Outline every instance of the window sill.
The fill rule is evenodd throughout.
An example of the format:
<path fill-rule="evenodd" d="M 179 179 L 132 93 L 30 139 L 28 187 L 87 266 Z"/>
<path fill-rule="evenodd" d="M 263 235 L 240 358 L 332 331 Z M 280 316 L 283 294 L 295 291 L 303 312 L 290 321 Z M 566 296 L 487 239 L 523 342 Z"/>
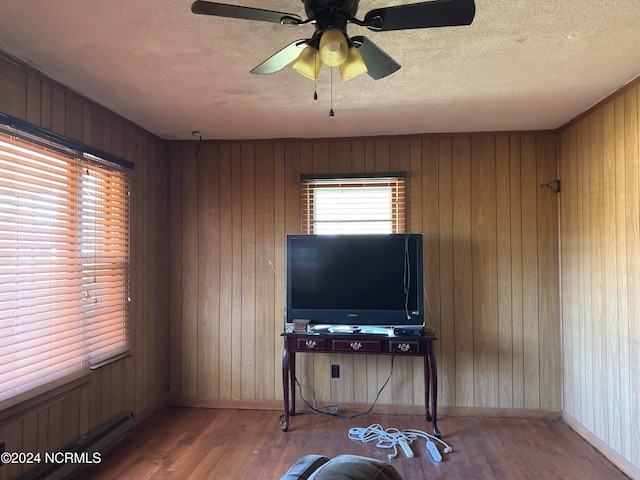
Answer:
<path fill-rule="evenodd" d="M 114 363 L 132 356 L 132 352 L 128 352 L 121 354 L 90 366 L 90 370 L 96 370 L 101 368 L 112 363 Z"/>
<path fill-rule="evenodd" d="M 77 375 L 67 377 L 45 387 L 50 387 L 44 392 L 34 391 L 0 402 L 0 425 L 24 416 L 45 406 L 56 402 L 70 396 L 74 393 L 90 385 L 89 372 L 85 370 Z"/>

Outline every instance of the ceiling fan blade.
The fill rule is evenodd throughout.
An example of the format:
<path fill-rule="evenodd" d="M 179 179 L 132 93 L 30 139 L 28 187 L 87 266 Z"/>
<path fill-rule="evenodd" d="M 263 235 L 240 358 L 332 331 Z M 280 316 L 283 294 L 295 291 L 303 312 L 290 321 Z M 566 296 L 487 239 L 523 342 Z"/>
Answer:
<path fill-rule="evenodd" d="M 197 0 L 191 5 L 191 11 L 195 14 L 200 14 L 209 15 L 232 18 L 252 20 L 283 24 L 298 24 L 303 21 L 298 15 L 254 8 Z"/>
<path fill-rule="evenodd" d="M 364 24 L 374 31 L 383 31 L 426 28 L 467 25 L 471 24 L 475 15 L 475 5 L 474 0 L 434 0 L 432 1 L 375 9 L 370 11 L 365 15 Z"/>
<path fill-rule="evenodd" d="M 356 36 L 351 38 L 361 54 L 366 64 L 369 76 L 376 80 L 386 77 L 401 68 L 400 65 L 374 43 L 366 37 L 362 36 Z"/>
<path fill-rule="evenodd" d="M 274 74 L 282 69 L 298 58 L 304 47 L 308 44 L 308 40 L 302 39 L 301 40 L 297 40 L 285 47 L 257 66 L 250 71 L 251 74 L 266 75 Z"/>

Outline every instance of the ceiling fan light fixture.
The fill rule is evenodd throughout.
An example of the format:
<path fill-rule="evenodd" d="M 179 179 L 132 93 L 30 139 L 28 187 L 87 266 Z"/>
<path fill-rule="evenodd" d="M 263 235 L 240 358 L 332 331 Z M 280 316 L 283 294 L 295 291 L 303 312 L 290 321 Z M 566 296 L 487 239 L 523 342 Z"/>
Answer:
<path fill-rule="evenodd" d="M 349 48 L 347 60 L 339 66 L 342 79 L 344 81 L 348 80 L 367 72 L 368 69 L 364 60 L 357 47 L 353 46 Z"/>
<path fill-rule="evenodd" d="M 347 44 L 347 40 L 343 32 L 336 28 L 331 28 L 322 33 L 319 45 L 321 59 L 324 64 L 331 67 L 335 67 L 340 65 L 345 62 L 349 54 L 349 48 Z"/>
<path fill-rule="evenodd" d="M 311 38 L 298 40 L 285 47 L 249 72 L 253 74 L 266 75 L 276 73 L 298 58 L 293 67 L 305 77 L 317 80 L 322 62 L 330 67 L 339 67 L 347 60 L 347 65 L 340 70 L 344 80 L 352 78 L 366 71 L 372 79 L 379 80 L 397 71 L 401 66 L 387 54 L 364 36 L 348 37 L 346 32 L 349 22 L 374 32 L 380 32 L 469 25 L 473 22 L 476 11 L 475 0 L 436 0 L 416 1 L 406 4 L 375 8 L 367 12 L 361 21 L 356 16 L 359 0 L 302 0 L 307 19 L 289 13 L 203 0 L 195 0 L 190 9 L 194 14 L 271 23 L 283 25 L 314 25 L 315 31 Z M 365 56 L 368 65 L 362 65 L 359 60 L 348 60 L 350 47 L 355 43 L 360 49 L 359 55 Z M 313 50 L 307 48 L 304 56 L 296 50 L 304 45 L 313 45 Z M 320 57 L 320 65 L 316 56 Z"/>
<path fill-rule="evenodd" d="M 322 65 L 321 57 L 317 49 L 308 44 L 302 51 L 293 65 L 293 69 L 302 75 L 312 80 L 316 80 L 320 72 Z"/>

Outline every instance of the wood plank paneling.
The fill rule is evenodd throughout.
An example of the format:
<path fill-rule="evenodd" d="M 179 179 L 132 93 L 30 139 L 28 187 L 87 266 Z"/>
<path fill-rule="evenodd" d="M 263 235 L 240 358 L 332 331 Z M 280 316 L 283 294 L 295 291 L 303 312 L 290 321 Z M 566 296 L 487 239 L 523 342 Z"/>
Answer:
<path fill-rule="evenodd" d="M 173 144 L 170 151 L 170 155 L 174 160 L 169 164 L 169 207 L 170 229 L 169 238 L 171 253 L 169 260 L 170 313 L 169 332 L 169 397 L 183 398 L 182 387 L 182 279 L 182 238 L 183 234 L 182 223 L 182 162 L 175 159 L 180 157 L 180 144 Z"/>
<path fill-rule="evenodd" d="M 267 142 L 256 145 L 256 158 L 255 169 L 256 181 L 255 185 L 256 197 L 262 200 L 256 203 L 255 221 L 256 225 L 255 240 L 255 248 L 256 252 L 255 265 L 256 272 L 255 319 L 264 319 L 264 321 L 255 321 L 256 328 L 254 350 L 259 350 L 263 352 L 265 362 L 256 362 L 255 378 L 256 387 L 255 398 L 268 400 L 275 398 L 275 382 L 276 374 L 275 363 L 268 360 L 276 357 L 275 339 L 282 329 L 282 324 L 276 329 L 274 298 L 275 287 L 273 271 L 271 265 L 275 257 L 275 241 L 274 234 L 276 225 L 274 207 L 275 185 L 274 152 L 275 145 Z M 279 368 L 277 372 L 282 373 Z"/>
<path fill-rule="evenodd" d="M 453 229 L 453 141 L 451 137 L 439 138 L 438 159 L 438 189 L 439 193 L 438 210 L 439 267 L 440 297 L 440 310 L 439 327 L 436 332 L 439 339 L 440 354 L 438 368 L 439 387 L 438 394 L 439 399 L 443 404 L 452 405 L 456 403 L 456 375 L 455 334 L 455 311 Z M 434 318 L 425 321 L 426 325 L 433 327 L 436 323 Z M 427 300 L 431 303 L 431 296 L 427 296 Z"/>
<path fill-rule="evenodd" d="M 232 178 L 232 152 L 229 145 L 220 145 L 220 152 L 219 185 L 220 191 L 218 208 L 219 212 L 219 231 L 228 233 L 227 235 L 218 235 L 220 271 L 218 273 L 220 285 L 218 294 L 220 307 L 219 316 L 219 333 L 213 337 L 217 337 L 219 369 L 217 373 L 219 380 L 219 398 L 226 399 L 232 398 L 232 382 L 233 360 L 231 334 L 233 327 L 233 306 L 232 302 L 233 282 L 233 235 L 229 233 L 233 231 L 233 213 L 232 205 L 233 199 L 230 178 Z"/>
<path fill-rule="evenodd" d="M 560 354 L 559 333 L 557 196 L 540 186 L 541 179 L 555 175 L 557 134 L 550 133 L 425 136 L 241 142 L 208 142 L 211 147 L 201 149 L 199 164 L 180 156 L 184 149 L 172 149 L 171 165 L 182 163 L 181 182 L 172 181 L 171 198 L 182 199 L 181 219 L 182 239 L 176 239 L 195 271 L 182 267 L 182 275 L 189 275 L 171 296 L 185 300 L 200 281 L 195 273 L 210 261 L 205 252 L 199 252 L 184 218 L 199 215 L 198 232 L 205 228 L 212 244 L 227 245 L 225 256 L 221 254 L 218 292 L 228 320 L 211 315 L 212 328 L 200 340 L 198 348 L 221 349 L 219 378 L 230 378 L 216 398 L 191 398 L 183 392 L 172 400 L 178 405 L 182 400 L 215 406 L 220 400 L 275 401 L 280 399 L 281 314 L 284 303 L 284 234 L 300 232 L 299 173 L 332 173 L 408 171 L 408 230 L 425 234 L 425 285 L 439 338 L 438 347 L 440 404 L 444 406 L 560 410 Z M 390 357 L 336 355 L 300 355 L 296 371 L 304 398 L 315 405 L 372 403 L 376 398 L 383 404 L 420 405 L 423 401 L 422 365 L 418 359 L 396 358 L 389 386 L 378 395 L 391 370 Z M 187 198 L 206 198 L 217 185 L 203 180 L 208 162 L 220 163 L 220 209 L 229 212 L 218 220 L 207 220 L 198 201 L 183 205 Z M 195 372 L 183 364 L 181 380 L 185 391 L 199 391 L 216 373 Z M 182 335 L 192 334 L 193 320 L 182 315 Z M 331 364 L 341 365 L 341 378 L 330 379 Z M 206 315 L 198 315 L 198 326 L 207 321 Z M 172 342 L 172 348 L 185 347 L 184 342 Z M 281 279 L 275 281 L 273 268 Z"/>
<path fill-rule="evenodd" d="M 631 406 L 630 417 L 636 419 L 640 418 L 640 149 L 640 123 L 638 119 L 640 112 L 640 86 L 625 93 L 625 103 L 626 191 L 628 200 L 627 207 L 627 254 L 629 326 L 629 364 L 630 368 L 629 377 L 630 381 L 628 391 Z M 630 446 L 632 454 L 630 458 L 635 465 L 640 465 L 640 426 L 638 421 L 632 421 Z"/>
<path fill-rule="evenodd" d="M 473 261 L 472 276 L 473 326 L 472 330 L 473 340 L 473 405 L 482 407 L 498 405 L 498 350 L 496 340 L 500 338 L 498 334 L 497 295 L 497 241 L 495 147 L 495 138 L 491 136 L 476 136 L 472 138 L 471 151 L 471 253 Z"/>
<path fill-rule="evenodd" d="M 132 409 L 140 420 L 163 406 L 168 377 L 169 267 L 168 214 L 168 152 L 166 143 L 142 130 L 96 104 L 59 85 L 16 60 L 0 53 L 0 111 L 134 162 L 135 168 L 130 172 L 132 188 L 131 300 L 132 356 L 91 372 L 82 388 L 72 388 L 59 398 L 11 416 L 0 422 L 0 441 L 4 441 L 7 451 L 26 451 L 53 452 L 105 421 L 122 409 Z M 13 478 L 25 469 L 13 465 L 0 467 L 0 480 Z"/>
<path fill-rule="evenodd" d="M 640 466 L 640 429 L 638 423 L 640 391 L 639 292 L 640 265 L 639 126 L 638 86 L 636 85 L 613 97 L 562 130 L 560 134 L 560 177 L 562 181 L 560 227 L 562 269 L 561 284 L 562 310 L 562 337 L 564 390 L 563 411 L 586 431 L 636 468 Z M 543 372 L 549 367 L 543 364 Z"/>
<path fill-rule="evenodd" d="M 474 314 L 472 305 L 473 301 L 472 274 L 471 215 L 471 178 L 470 155 L 470 137 L 455 137 L 453 141 L 453 157 L 452 161 L 453 187 L 453 272 L 454 294 L 454 315 L 453 319 L 455 336 L 454 344 L 456 371 L 456 396 L 454 405 L 467 407 L 473 405 L 474 366 L 473 357 L 473 324 Z"/>
<path fill-rule="evenodd" d="M 281 374 L 282 366 L 281 357 L 279 353 L 282 347 L 282 339 L 277 335 L 284 327 L 285 297 L 284 284 L 286 259 L 283 239 L 286 233 L 286 180 L 287 176 L 285 172 L 286 166 L 286 147 L 284 142 L 278 142 L 274 148 L 274 165 L 273 172 L 274 178 L 273 193 L 274 197 L 273 208 L 273 254 L 269 261 L 272 272 L 274 302 L 273 319 L 273 331 L 277 333 L 274 337 L 274 354 L 273 359 L 274 377 L 273 377 L 275 397 L 281 399 L 282 381 Z"/>
<path fill-rule="evenodd" d="M 256 182 L 263 179 L 256 179 L 255 163 L 256 159 L 256 145 L 244 142 L 241 146 L 241 179 L 242 203 L 240 253 L 241 264 L 242 268 L 240 285 L 242 290 L 241 309 L 241 334 L 242 340 L 239 346 L 242 355 L 240 377 L 242 398 L 255 398 L 257 361 L 256 354 L 256 333 L 257 329 L 256 316 L 256 253 L 258 246 L 256 242 Z M 260 203 L 264 200 L 260 198 Z"/>
<path fill-rule="evenodd" d="M 198 229 L 197 248 L 198 256 L 197 333 L 198 343 L 197 350 L 198 376 L 203 380 L 197 383 L 198 387 L 197 398 L 218 398 L 219 348 L 212 347 L 220 331 L 219 302 L 220 283 L 219 236 L 216 232 L 220 230 L 219 213 L 220 198 L 219 190 L 220 166 L 219 149 L 218 145 L 204 145 L 199 152 L 198 161 L 198 187 L 196 191 L 198 195 Z"/>
<path fill-rule="evenodd" d="M 532 179 L 537 179 L 536 150 L 535 136 L 531 134 L 524 134 L 521 139 L 521 169 L 522 233 L 522 254 L 523 330 L 522 334 L 523 344 L 524 408 L 533 409 L 540 408 L 540 376 L 539 365 L 541 340 L 539 336 L 539 307 L 538 258 L 547 252 L 538 252 L 537 224 L 538 212 L 535 192 L 540 184 Z"/>
<path fill-rule="evenodd" d="M 611 259 L 616 258 L 616 216 L 605 212 L 616 212 L 616 167 L 615 144 L 615 105 L 613 101 L 603 107 L 602 116 L 603 158 L 602 164 L 603 198 L 603 250 L 604 258 Z M 620 386 L 617 355 L 617 346 L 619 339 L 618 328 L 608 330 L 608 335 L 602 339 L 606 353 L 602 358 L 604 371 L 603 379 L 606 383 L 606 389 L 608 393 L 608 402 L 606 414 L 607 419 L 604 424 L 609 445 L 613 448 L 619 450 L 621 444 L 620 431 L 618 427 L 620 423 Z M 604 302 L 604 310 L 602 320 L 618 317 L 617 290 L 617 261 L 606 261 L 604 265 L 604 282 L 603 286 Z"/>
<path fill-rule="evenodd" d="M 511 243 L 511 280 L 512 308 L 511 312 L 512 338 L 512 365 L 513 375 L 512 382 L 513 408 L 524 408 L 524 355 L 523 318 L 524 314 L 523 307 L 523 273 L 522 252 L 523 246 L 522 239 L 523 235 L 522 226 L 522 200 L 521 177 L 522 173 L 521 160 L 521 135 L 511 135 L 509 139 L 510 157 L 510 207 L 511 214 L 510 221 Z"/>
<path fill-rule="evenodd" d="M 544 348 L 539 348 L 540 394 L 540 409 L 545 410 L 552 410 L 561 403 L 561 372 L 557 367 L 561 362 L 561 343 L 559 283 L 560 269 L 558 255 L 550 255 L 546 253 L 559 248 L 558 215 L 550 213 L 558 209 L 558 195 L 550 189 L 540 188 L 537 193 L 538 256 L 537 265 L 538 276 L 539 332 L 539 341 L 544 344 Z M 557 164 L 556 157 L 558 149 L 557 135 L 544 133 L 536 136 L 537 183 L 541 185 L 546 184 L 557 178 Z"/>
<path fill-rule="evenodd" d="M 181 188 L 182 195 L 181 202 L 182 209 L 180 213 L 182 222 L 181 255 L 182 280 L 181 291 L 181 373 L 181 390 L 183 398 L 197 399 L 198 391 L 198 281 L 199 272 L 198 241 L 198 191 L 197 187 L 199 174 L 198 167 L 198 159 L 195 155 L 196 144 L 183 144 L 181 162 L 183 166 L 181 174 L 182 183 Z"/>
<path fill-rule="evenodd" d="M 230 272 L 222 272 L 223 275 L 230 275 L 232 280 L 231 313 L 232 320 L 231 337 L 231 354 L 232 368 L 230 372 L 231 378 L 231 399 L 243 398 L 241 381 L 242 369 L 242 345 L 244 341 L 244 336 L 242 320 L 242 297 L 243 293 L 242 286 L 243 269 L 242 260 L 242 209 L 243 205 L 242 200 L 243 193 L 241 188 L 242 176 L 242 161 L 240 144 L 233 144 L 231 154 L 231 163 L 232 167 L 231 178 L 232 204 L 231 202 L 232 224 L 231 234 L 232 242 L 232 266 Z M 218 333 L 223 336 L 229 334 L 229 331 Z"/>
<path fill-rule="evenodd" d="M 511 258 L 512 247 L 511 228 L 511 211 L 513 207 L 510 200 L 511 196 L 510 169 L 510 144 L 508 135 L 501 135 L 496 138 L 495 150 L 496 154 L 495 175 L 496 189 L 496 289 L 497 298 L 496 313 L 498 344 L 497 353 L 498 357 L 497 402 L 502 407 L 513 408 L 513 356 L 512 281 Z"/>

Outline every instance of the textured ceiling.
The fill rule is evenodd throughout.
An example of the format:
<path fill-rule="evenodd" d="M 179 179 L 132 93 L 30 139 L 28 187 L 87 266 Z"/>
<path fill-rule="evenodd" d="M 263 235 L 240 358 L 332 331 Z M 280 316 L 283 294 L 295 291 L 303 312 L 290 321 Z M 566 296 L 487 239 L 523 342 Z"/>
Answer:
<path fill-rule="evenodd" d="M 640 74 L 640 0 L 476 0 L 476 18 L 471 26 L 376 33 L 350 24 L 348 34 L 367 36 L 403 66 L 399 71 L 377 82 L 365 75 L 342 83 L 338 71 L 324 68 L 317 82 L 318 101 L 313 101 L 314 83 L 287 68 L 272 76 L 254 76 L 248 71 L 293 40 L 310 37 L 314 27 L 282 25 L 191 14 L 191 0 L 110 0 L 101 2 L 82 0 L 1 0 L 0 5 L 0 47 L 62 83 L 165 139 L 193 139 L 192 132 L 198 130 L 204 139 L 306 138 L 424 133 L 551 129 L 562 125 Z M 233 4 L 294 13 L 306 19 L 301 0 L 223 0 Z M 416 2 L 389 0 L 360 0 L 359 19 L 372 8 Z M 327 116 L 332 104 L 336 117 Z"/>

